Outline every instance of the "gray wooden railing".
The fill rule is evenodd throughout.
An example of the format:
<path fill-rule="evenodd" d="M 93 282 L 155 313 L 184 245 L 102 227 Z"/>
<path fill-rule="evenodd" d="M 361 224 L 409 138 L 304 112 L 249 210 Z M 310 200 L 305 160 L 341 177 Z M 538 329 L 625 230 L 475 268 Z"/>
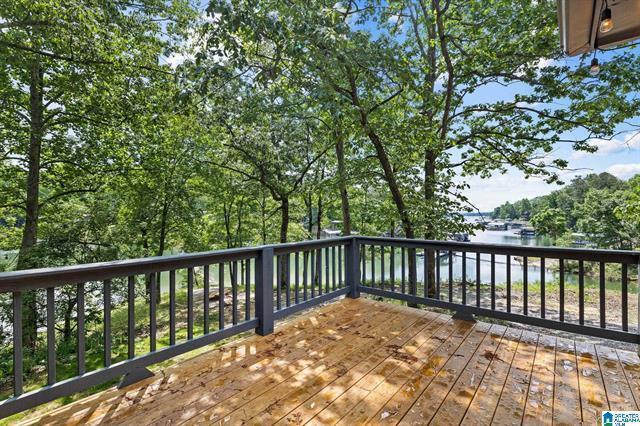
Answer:
<path fill-rule="evenodd" d="M 0 293 L 9 293 L 13 300 L 13 396 L 0 403 L 0 418 L 73 393 L 122 377 L 121 387 L 150 376 L 148 366 L 253 329 L 262 336 L 271 333 L 276 320 L 341 296 L 359 297 L 360 292 L 410 303 L 450 309 L 467 318 L 474 314 L 633 343 L 639 343 L 637 330 L 629 331 L 629 270 L 637 268 L 640 257 L 639 252 L 516 246 L 368 237 L 345 237 L 339 238 L 199 253 L 63 267 L 0 273 Z M 24 393 L 23 297 L 27 291 L 44 292 L 46 304 L 47 384 Z M 76 375 L 57 382 L 55 304 L 61 288 L 75 289 Z M 99 303 L 94 300 L 92 307 L 102 311 L 102 368 L 86 371 L 86 294 L 89 287 L 98 289 Z M 599 264 L 599 325 L 585 320 L 585 261 Z M 607 321 L 605 269 L 607 263 L 620 264 L 620 322 Z M 112 304 L 127 305 L 126 358 L 113 360 Z M 140 296 L 136 297 L 136 284 L 143 282 L 147 289 L 144 303 L 148 308 L 148 350 L 136 353 L 137 333 L 136 303 L 141 304 Z M 559 264 L 559 308 L 551 314 L 545 303 L 545 262 L 554 258 Z M 578 301 L 577 318 L 565 307 L 565 267 L 568 262 L 577 262 Z M 158 336 L 158 293 L 161 281 L 168 287 L 168 336 Z M 539 304 L 529 299 L 530 278 L 527 263 L 533 258 L 539 259 Z M 511 264 L 517 255 L 522 261 L 522 297 L 514 304 Z M 176 287 L 182 278 L 186 283 L 186 321 L 178 322 Z M 497 294 L 496 264 L 506 267 L 505 294 Z M 481 269 L 490 268 L 489 284 L 481 286 Z M 461 276 L 455 280 L 454 259 L 461 261 Z M 418 257 L 422 259 L 422 274 L 417 274 Z M 158 347 L 159 337 L 168 341 L 167 346 Z M 468 266 L 475 264 L 475 280 Z M 115 301 L 115 293 L 127 295 Z M 535 304 L 538 313 L 529 309 Z M 448 269 L 443 281 L 443 268 Z M 217 323 L 210 321 L 217 316 Z"/>

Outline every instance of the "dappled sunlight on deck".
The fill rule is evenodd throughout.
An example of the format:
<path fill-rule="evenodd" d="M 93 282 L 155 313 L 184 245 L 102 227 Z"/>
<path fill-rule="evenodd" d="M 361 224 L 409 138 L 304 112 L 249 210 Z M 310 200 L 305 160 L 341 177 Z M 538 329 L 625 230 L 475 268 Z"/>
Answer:
<path fill-rule="evenodd" d="M 28 421 L 40 424 L 243 424 L 339 424 L 348 425 L 368 423 L 411 424 L 552 424 L 595 424 L 602 410 L 637 410 L 640 397 L 640 360 L 635 353 L 580 342 L 498 324 L 474 323 L 451 319 L 449 315 L 360 298 L 340 300 L 307 312 L 278 326 L 274 334 L 262 337 L 255 335 L 207 352 L 157 372 L 155 376 L 121 390 L 110 389 Z"/>

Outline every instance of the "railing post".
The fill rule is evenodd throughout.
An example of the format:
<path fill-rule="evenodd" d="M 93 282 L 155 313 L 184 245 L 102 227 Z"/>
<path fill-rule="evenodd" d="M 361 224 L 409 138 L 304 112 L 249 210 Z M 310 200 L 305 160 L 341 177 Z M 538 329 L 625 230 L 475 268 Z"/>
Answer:
<path fill-rule="evenodd" d="M 273 266 L 274 252 L 273 247 L 264 247 L 256 259 L 256 315 L 259 322 L 256 329 L 256 333 L 263 336 L 272 333 L 274 329 L 273 302 L 273 288 L 274 283 L 273 276 Z"/>
<path fill-rule="evenodd" d="M 346 258 L 346 270 L 345 270 L 347 282 L 351 287 L 347 297 L 354 298 L 358 298 L 360 295 L 360 289 L 359 291 L 361 273 L 360 268 L 360 249 L 357 237 L 353 237 L 350 243 L 347 247 Z"/>

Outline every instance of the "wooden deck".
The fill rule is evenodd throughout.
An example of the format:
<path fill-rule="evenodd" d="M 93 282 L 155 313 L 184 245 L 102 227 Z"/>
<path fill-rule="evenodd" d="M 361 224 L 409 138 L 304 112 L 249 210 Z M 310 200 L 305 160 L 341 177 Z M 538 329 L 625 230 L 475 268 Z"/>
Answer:
<path fill-rule="evenodd" d="M 601 410 L 637 410 L 640 399 L 640 358 L 634 353 L 581 343 L 499 325 L 454 320 L 447 315 L 363 299 L 345 299 L 308 312 L 277 327 L 275 334 L 265 337 L 253 336 L 205 353 L 159 372 L 154 377 L 123 390 L 110 389 L 29 421 L 40 424 L 260 424 L 332 424 L 351 425 L 367 423 L 412 424 L 579 424 L 596 424 Z"/>

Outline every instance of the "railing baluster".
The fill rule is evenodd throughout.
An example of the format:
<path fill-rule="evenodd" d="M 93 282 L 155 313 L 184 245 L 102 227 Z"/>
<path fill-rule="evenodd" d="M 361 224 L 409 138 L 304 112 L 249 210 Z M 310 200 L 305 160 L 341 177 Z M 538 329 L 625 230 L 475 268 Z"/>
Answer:
<path fill-rule="evenodd" d="M 429 265 L 428 250 L 425 248 L 423 252 L 424 257 L 423 258 L 423 293 L 425 298 L 429 297 L 428 296 L 428 289 L 429 285 L 428 274 Z"/>
<path fill-rule="evenodd" d="M 491 253 L 491 281 L 490 285 L 491 309 L 494 310 L 496 309 L 496 285 L 495 262 L 495 254 Z"/>
<path fill-rule="evenodd" d="M 194 321 L 194 294 L 193 296 L 194 288 L 194 271 L 191 267 L 187 269 L 187 339 L 189 340 L 193 339 Z"/>
<path fill-rule="evenodd" d="M 435 292 L 436 290 L 436 296 L 435 298 L 439 300 L 440 298 L 440 283 L 441 279 L 440 270 L 440 251 L 436 249 L 435 254 L 435 263 L 436 287 Z"/>
<path fill-rule="evenodd" d="M 237 261 L 235 261 L 229 265 L 232 267 L 232 279 L 231 283 L 232 287 L 232 324 L 237 326 L 238 320 L 238 279 L 237 281 L 238 273 L 238 265 Z M 288 278 L 287 280 L 287 292 L 288 290 Z M 287 299 L 287 303 L 289 303 L 288 298 Z"/>
<path fill-rule="evenodd" d="M 22 292 L 18 291 L 14 291 L 13 294 L 13 378 L 14 396 L 20 396 L 23 392 L 23 363 L 22 314 Z"/>
<path fill-rule="evenodd" d="M 454 302 L 453 301 L 453 253 L 450 249 L 448 252 L 448 294 L 449 292 L 448 298 L 450 303 Z"/>
<path fill-rule="evenodd" d="M 127 300 L 128 326 L 127 341 L 128 351 L 128 359 L 132 359 L 135 355 L 135 276 L 128 276 L 127 281 Z"/>
<path fill-rule="evenodd" d="M 282 255 L 278 255 L 280 256 L 276 256 L 276 281 L 275 279 L 276 285 L 276 309 L 279 310 L 282 308 L 281 303 L 281 289 L 282 285 L 281 281 L 282 271 Z"/>
<path fill-rule="evenodd" d="M 219 278 L 218 289 L 219 293 L 218 304 L 218 309 L 219 313 L 218 318 L 218 329 L 221 330 L 225 328 L 224 308 L 225 304 L 224 279 L 224 263 L 218 263 Z M 270 297 L 273 297 L 273 294 L 271 293 Z M 273 271 L 272 265 L 270 270 Z M 270 278 L 273 280 L 273 277 Z M 273 261 L 273 259 L 270 260 Z"/>
<path fill-rule="evenodd" d="M 103 340 L 104 344 L 103 365 L 108 368 L 111 364 L 111 281 L 106 279 L 103 283 L 103 315 L 104 313 L 103 322 L 103 334 L 104 332 Z"/>
<path fill-rule="evenodd" d="M 330 254 L 329 249 L 328 247 L 324 249 L 325 253 L 325 292 L 328 293 L 330 292 Z"/>
<path fill-rule="evenodd" d="M 55 330 L 55 287 L 48 287 L 46 290 L 46 307 L 47 329 L 47 381 L 48 385 L 52 385 L 56 383 L 56 363 Z"/>
<path fill-rule="evenodd" d="M 157 296 L 157 291 L 156 274 L 152 273 L 150 276 L 150 307 L 149 311 L 150 319 L 149 317 L 150 325 L 150 351 L 152 352 L 156 350 L 156 339 L 157 323 L 156 319 L 157 317 L 156 312 L 157 306 L 156 302 Z"/>
<path fill-rule="evenodd" d="M 481 255 L 478 251 L 476 254 L 476 306 L 479 307 L 481 306 L 481 286 L 480 288 L 481 280 Z"/>
<path fill-rule="evenodd" d="M 384 246 L 380 245 L 381 255 L 381 284 L 380 288 L 384 290 L 385 272 L 385 251 Z"/>
<path fill-rule="evenodd" d="M 565 266 L 564 259 L 559 259 L 559 316 L 559 320 L 564 323 L 565 317 L 565 311 L 564 307 L 565 303 Z"/>
<path fill-rule="evenodd" d="M 466 253 L 464 250 L 462 253 L 461 251 L 462 259 L 462 304 L 465 305 L 467 304 L 467 274 L 466 265 L 467 267 L 466 260 Z"/>
<path fill-rule="evenodd" d="M 339 246 L 338 247 L 338 286 L 339 288 L 343 288 L 344 286 L 343 271 L 343 246 L 341 245 Z"/>
<path fill-rule="evenodd" d="M 82 375 L 86 372 L 85 351 L 85 295 L 84 293 L 85 287 L 84 283 L 78 283 L 76 286 L 76 299 L 77 321 L 77 328 L 76 332 L 77 336 L 76 348 L 77 358 L 77 374 Z"/>
<path fill-rule="evenodd" d="M 287 278 L 285 282 L 287 283 L 287 307 L 291 306 L 291 254 L 289 253 L 288 252 L 285 258 L 287 263 L 285 265 L 285 269 L 287 272 Z"/>
<path fill-rule="evenodd" d="M 524 315 L 528 315 L 528 257 L 523 255 L 523 311 Z"/>
<path fill-rule="evenodd" d="M 506 287 L 507 285 L 506 292 L 507 292 L 506 296 L 507 312 L 511 313 L 511 290 L 512 292 L 511 283 L 511 257 L 510 255 L 506 255 Z"/>
<path fill-rule="evenodd" d="M 395 293 L 395 255 L 396 247 L 391 245 L 390 250 L 390 271 L 391 291 Z"/>
<path fill-rule="evenodd" d="M 210 265 L 205 265 L 203 269 L 203 317 L 204 315 L 203 324 L 203 334 L 209 334 L 210 330 L 209 306 L 210 298 Z"/>
<path fill-rule="evenodd" d="M 294 286 L 294 303 L 297 304 L 299 303 L 299 253 L 300 252 L 296 251 L 294 257 L 294 263 L 295 261 L 294 270 L 295 279 Z"/>
<path fill-rule="evenodd" d="M 309 252 L 304 250 L 303 255 L 303 299 L 305 302 L 308 298 L 308 270 Z"/>
<path fill-rule="evenodd" d="M 170 345 L 176 345 L 176 274 L 175 270 L 169 270 L 169 313 L 170 335 Z"/>
<path fill-rule="evenodd" d="M 606 300 L 605 271 L 605 263 L 600 261 L 599 266 L 599 281 L 600 289 L 599 287 L 600 309 L 600 328 L 606 328 Z"/>
<path fill-rule="evenodd" d="M 546 272 L 545 267 L 545 258 L 541 257 L 540 260 L 540 312 L 541 318 L 545 318 L 546 314 L 546 302 L 545 281 L 545 277 L 546 279 L 545 272 Z"/>
<path fill-rule="evenodd" d="M 376 280 L 375 269 L 375 246 L 371 245 L 371 279 L 372 281 L 370 286 L 375 287 Z"/>
<path fill-rule="evenodd" d="M 317 267 L 318 279 L 318 295 L 322 295 L 323 293 L 323 276 L 322 271 L 323 269 L 322 264 L 323 258 L 322 253 L 322 249 L 318 249 L 316 258 L 318 263 Z"/>
<path fill-rule="evenodd" d="M 315 259 L 315 250 L 311 250 L 310 253 L 310 271 L 311 275 L 310 276 L 311 298 L 313 299 L 315 296 L 315 289 L 316 277 L 315 272 L 316 268 Z"/>
<path fill-rule="evenodd" d="M 579 324 L 582 325 L 584 324 L 584 263 L 581 259 L 579 262 L 579 320 Z"/>
<path fill-rule="evenodd" d="M 331 249 L 332 265 L 331 263 L 332 283 L 332 290 L 335 291 L 337 283 L 336 278 L 336 248 L 334 245 Z"/>
<path fill-rule="evenodd" d="M 361 283 L 366 286 L 370 284 L 366 282 L 366 245 L 363 244 L 360 251 L 362 263 L 361 271 L 362 273 L 362 278 Z"/>
<path fill-rule="evenodd" d="M 414 267 L 409 269 L 410 282 L 414 282 L 411 288 L 411 296 L 418 296 L 418 289 L 417 266 L 417 257 L 415 248 L 409 248 L 409 255 L 413 263 Z"/>
<path fill-rule="evenodd" d="M 251 259 L 246 259 L 244 265 L 245 263 L 245 320 L 247 321 L 251 319 L 251 279 L 250 281 L 251 275 Z"/>
<path fill-rule="evenodd" d="M 401 291 L 403 294 L 406 293 L 406 280 L 405 275 L 406 277 L 405 258 L 405 249 L 403 246 L 401 249 Z"/>
<path fill-rule="evenodd" d="M 627 264 L 621 264 L 621 288 L 622 294 L 621 298 L 622 306 L 622 327 L 623 331 L 628 331 L 628 273 Z"/>

